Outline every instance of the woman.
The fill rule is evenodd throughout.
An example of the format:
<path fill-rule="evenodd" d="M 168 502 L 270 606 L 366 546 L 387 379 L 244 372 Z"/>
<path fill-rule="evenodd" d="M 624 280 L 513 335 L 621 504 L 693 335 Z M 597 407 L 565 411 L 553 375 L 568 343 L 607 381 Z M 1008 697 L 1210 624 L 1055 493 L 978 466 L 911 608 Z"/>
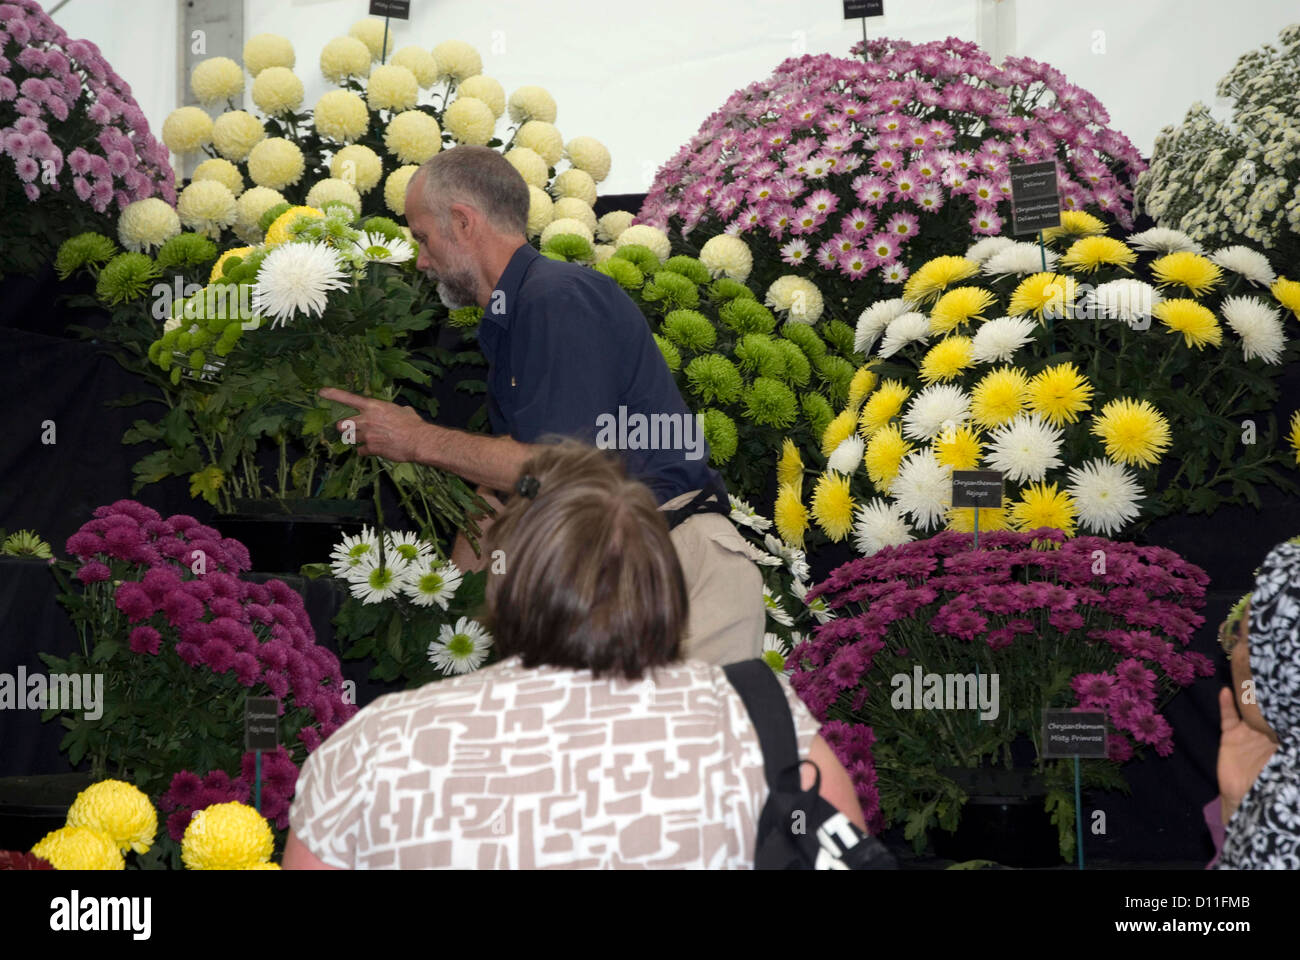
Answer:
<path fill-rule="evenodd" d="M 685 585 L 665 520 L 648 488 L 626 477 L 616 457 L 572 443 L 545 448 L 525 466 L 518 490 L 492 528 L 486 548 L 503 561 L 506 572 L 489 574 L 486 617 L 504 660 L 476 672 L 381 698 L 351 719 L 309 758 L 300 776 L 283 864 L 287 868 L 616 868 L 752 867 L 758 819 L 767 794 L 761 749 L 743 703 L 719 667 L 677 658 L 688 614 Z M 818 732 L 820 726 L 785 683 L 800 749 L 821 771 L 821 794 L 865 832 L 865 823 L 849 777 Z M 815 771 L 804 764 L 804 789 L 810 789 Z"/>

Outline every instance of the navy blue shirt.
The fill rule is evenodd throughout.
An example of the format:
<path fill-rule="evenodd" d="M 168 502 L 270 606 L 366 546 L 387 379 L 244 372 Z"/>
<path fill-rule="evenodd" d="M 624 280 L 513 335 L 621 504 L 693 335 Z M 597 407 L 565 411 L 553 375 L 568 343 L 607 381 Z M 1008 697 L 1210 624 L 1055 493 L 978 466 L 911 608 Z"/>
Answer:
<path fill-rule="evenodd" d="M 526 243 L 514 253 L 485 308 L 479 331 L 480 346 L 488 363 L 488 406 L 493 432 L 529 444 L 548 434 L 573 437 L 597 446 L 620 449 L 631 475 L 647 485 L 661 504 L 681 494 L 722 483 L 708 464 L 709 453 L 696 417 L 689 411 L 639 309 L 613 279 L 586 266 L 550 260 Z"/>

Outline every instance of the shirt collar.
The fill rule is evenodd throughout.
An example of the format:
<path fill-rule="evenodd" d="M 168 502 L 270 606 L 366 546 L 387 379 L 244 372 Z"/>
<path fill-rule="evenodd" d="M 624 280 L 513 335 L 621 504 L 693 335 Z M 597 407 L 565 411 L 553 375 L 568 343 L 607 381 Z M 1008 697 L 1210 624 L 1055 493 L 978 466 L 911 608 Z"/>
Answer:
<path fill-rule="evenodd" d="M 484 319 L 491 320 L 503 329 L 508 329 L 510 320 L 520 287 L 525 275 L 534 262 L 541 259 L 541 255 L 531 244 L 525 243 L 515 251 L 490 296 L 488 305 L 484 309 Z"/>

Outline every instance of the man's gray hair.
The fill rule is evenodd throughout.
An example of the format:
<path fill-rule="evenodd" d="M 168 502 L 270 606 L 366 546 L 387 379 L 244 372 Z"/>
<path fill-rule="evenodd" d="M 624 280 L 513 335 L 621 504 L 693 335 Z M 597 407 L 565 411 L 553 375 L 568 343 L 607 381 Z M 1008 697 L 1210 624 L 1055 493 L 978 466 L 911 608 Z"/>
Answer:
<path fill-rule="evenodd" d="M 451 203 L 463 203 L 480 211 L 489 222 L 500 231 L 526 233 L 530 199 L 528 186 L 516 169 L 497 151 L 487 147 L 474 145 L 460 145 L 437 154 L 420 166 L 419 173 L 424 201 L 443 228 L 447 226 Z"/>

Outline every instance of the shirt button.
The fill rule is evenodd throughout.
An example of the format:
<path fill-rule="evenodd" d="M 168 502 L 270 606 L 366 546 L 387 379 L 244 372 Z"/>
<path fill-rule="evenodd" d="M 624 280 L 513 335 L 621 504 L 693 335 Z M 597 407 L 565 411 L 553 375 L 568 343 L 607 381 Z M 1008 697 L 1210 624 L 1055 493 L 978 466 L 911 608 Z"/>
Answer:
<path fill-rule="evenodd" d="M 516 381 L 516 380 L 512 375 L 511 382 L 511 386 L 513 387 L 517 386 Z"/>

